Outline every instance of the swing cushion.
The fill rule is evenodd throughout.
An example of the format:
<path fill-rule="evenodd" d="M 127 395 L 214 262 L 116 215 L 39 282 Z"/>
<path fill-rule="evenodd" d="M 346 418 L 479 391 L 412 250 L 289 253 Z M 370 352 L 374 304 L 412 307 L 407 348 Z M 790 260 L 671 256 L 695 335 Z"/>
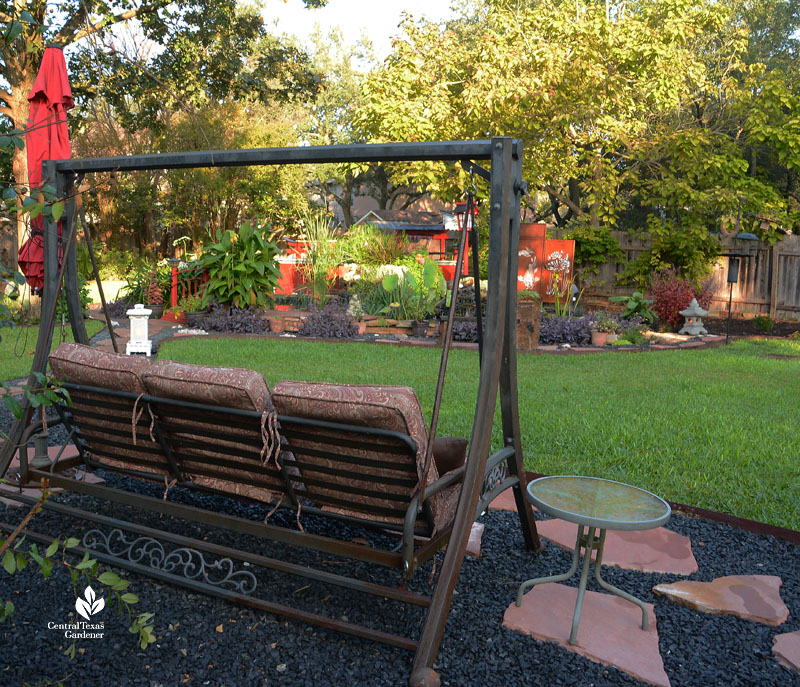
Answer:
<path fill-rule="evenodd" d="M 126 399 L 117 399 L 111 402 L 103 395 L 80 392 L 72 394 L 71 412 L 84 423 L 81 434 L 92 458 L 98 462 L 115 468 L 130 469 L 167 477 L 170 473 L 166 460 L 158 455 L 161 450 L 159 444 L 150 438 L 150 419 L 146 412 L 142 414 L 136 426 L 136 445 L 133 444 L 134 403 Z M 147 358 L 101 351 L 88 346 L 70 342 L 62 344 L 49 355 L 50 367 L 56 379 L 71 383 L 139 394 L 146 393 L 141 375 L 152 365 Z"/>
<path fill-rule="evenodd" d="M 159 417 L 159 426 L 169 438 L 176 460 L 187 477 L 201 486 L 266 502 L 278 498 L 284 487 L 274 460 L 266 464 L 267 454 L 262 455 L 264 439 L 260 429 L 265 416 L 257 420 L 247 420 L 236 434 L 238 441 L 231 438 L 231 416 L 209 414 L 201 421 L 177 417 L 171 412 L 174 407 L 157 404 Z M 164 398 L 262 413 L 274 413 L 269 388 L 262 374 L 248 369 L 204 366 L 170 361 L 157 361 L 142 375 L 148 395 Z"/>
<path fill-rule="evenodd" d="M 172 399 L 239 409 L 270 412 L 274 410 L 270 397 L 269 388 L 262 374 L 252 370 L 237 368 L 204 366 L 164 360 L 153 363 L 143 374 L 144 384 L 148 394 Z"/>
<path fill-rule="evenodd" d="M 68 342 L 62 344 L 49 355 L 50 366 L 55 378 L 73 383 L 141 394 L 145 391 L 142 381 L 142 373 L 152 365 L 145 356 L 131 356 L 101 351 L 86 345 Z"/>
<path fill-rule="evenodd" d="M 293 381 L 280 381 L 273 388 L 272 397 L 276 410 L 283 415 L 395 431 L 409 436 L 417 445 L 416 456 L 400 453 L 395 456 L 396 464 L 369 468 L 361 467 L 346 475 L 331 473 L 347 465 L 346 459 L 340 461 L 328 456 L 302 455 L 301 447 L 314 451 L 330 451 L 330 445 L 304 438 L 290 441 L 298 456 L 300 475 L 326 480 L 328 486 L 316 486 L 308 491 L 309 498 L 320 501 L 327 511 L 363 518 L 370 508 L 386 506 L 391 497 L 403 496 L 409 500 L 418 489 L 424 473 L 424 460 L 427 444 L 427 431 L 418 398 L 412 388 L 401 386 L 365 386 Z M 434 496 L 431 501 L 435 532 L 452 522 L 459 489 L 457 485 Z M 325 502 L 327 497 L 342 498 L 342 487 L 382 493 L 377 495 L 348 493 L 347 497 L 354 507 Z M 386 463 L 390 459 L 385 452 L 350 448 L 349 454 Z M 416 475 L 416 484 L 403 487 L 390 482 L 404 472 Z M 432 460 L 426 479 L 426 485 L 434 482 L 440 477 L 436 465 Z M 379 520 L 393 524 L 402 524 L 402 518 L 380 515 Z M 319 466 L 323 472 L 315 475 L 314 466 Z M 365 475 L 365 479 L 359 480 L 357 474 Z M 380 477 L 388 478 L 381 484 Z"/>

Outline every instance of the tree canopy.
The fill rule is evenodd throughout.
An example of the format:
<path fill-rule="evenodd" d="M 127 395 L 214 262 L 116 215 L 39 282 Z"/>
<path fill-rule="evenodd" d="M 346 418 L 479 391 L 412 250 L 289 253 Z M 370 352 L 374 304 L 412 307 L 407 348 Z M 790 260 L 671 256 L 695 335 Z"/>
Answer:
<path fill-rule="evenodd" d="M 536 216 L 573 229 L 579 239 L 596 240 L 612 228 L 648 228 L 654 240 L 653 250 L 632 271 L 638 277 L 669 263 L 694 276 L 705 270 L 720 245 L 709 233 L 728 228 L 738 212 L 774 221 L 753 223 L 763 240 L 777 240 L 776 228 L 800 228 L 797 182 L 797 152 L 800 148 L 796 43 L 797 3 L 766 0 L 726 3 L 686 0 L 640 0 L 613 2 L 562 0 L 516 1 L 474 0 L 462 19 L 444 26 L 407 18 L 392 54 L 365 82 L 367 105 L 360 117 L 371 140 L 417 140 L 479 138 L 505 134 L 525 140 L 525 175 L 537 192 L 527 201 Z M 445 195 L 454 191 L 444 175 L 428 170 L 429 187 Z M 782 17 L 780 27 L 768 20 L 771 15 Z"/>
<path fill-rule="evenodd" d="M 236 0 L 199 0 L 177 3 L 166 0 L 115 0 L 109 1 L 65 0 L 55 5 L 39 0 L 0 1 L 0 19 L 5 29 L 0 37 L 0 76 L 7 86 L 0 89 L 0 113 L 6 117 L 10 130 L 23 131 L 28 117 L 28 98 L 46 45 L 74 46 L 75 95 L 81 100 L 104 96 L 115 108 L 116 114 L 130 127 L 157 125 L 160 107 L 171 100 L 195 106 L 205 99 L 258 94 L 260 98 L 288 98 L 294 93 L 312 87 L 316 80 L 301 51 L 269 38 L 255 9 L 238 10 Z M 131 21 L 137 22 L 137 29 L 150 47 L 148 53 L 135 55 L 109 38 L 111 29 Z M 25 228 L 20 217 L 15 231 L 5 231 L 2 259 L 14 265 L 17 247 Z M 22 191 L 27 186 L 27 160 L 23 149 L 14 149 L 12 165 L 15 186 Z M 307 8 L 322 7 L 328 0 L 303 0 Z"/>

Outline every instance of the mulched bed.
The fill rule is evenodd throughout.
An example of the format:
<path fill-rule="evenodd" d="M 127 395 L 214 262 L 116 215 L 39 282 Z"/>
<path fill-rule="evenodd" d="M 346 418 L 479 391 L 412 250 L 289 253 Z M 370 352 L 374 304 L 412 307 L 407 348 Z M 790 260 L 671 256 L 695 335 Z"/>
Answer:
<path fill-rule="evenodd" d="M 765 332 L 757 327 L 752 318 L 740 318 L 732 317 L 730 324 L 730 336 L 772 336 L 785 337 L 796 332 L 800 331 L 800 321 L 775 320 L 771 331 Z M 703 322 L 710 335 L 726 335 L 727 317 L 703 317 Z"/>
<path fill-rule="evenodd" d="M 114 685 L 170 686 L 175 685 L 399 685 L 408 682 L 411 656 L 407 652 L 308 626 L 120 571 L 141 599 L 140 610 L 154 612 L 157 643 L 142 652 L 128 632 L 128 618 L 116 618 L 109 608 L 103 612 L 107 633 L 103 639 L 79 641 L 79 653 L 72 662 L 62 655 L 66 644 L 61 632 L 47 630 L 47 622 L 67 622 L 76 602 L 68 575 L 58 567 L 47 582 L 29 569 L 12 577 L 0 572 L 0 599 L 12 598 L 18 610 L 0 629 L 0 645 L 9 648 L 0 660 L 0 684 L 39 684 L 48 679 L 82 687 Z M 781 594 L 790 611 L 789 620 L 777 629 L 729 616 L 706 615 L 675 604 L 651 593 L 655 584 L 685 579 L 674 575 L 644 573 L 607 568 L 606 579 L 655 605 L 662 658 L 673 687 L 756 685 L 797 686 L 798 675 L 778 665 L 771 652 L 774 635 L 800 629 L 800 570 L 797 546 L 781 539 L 746 532 L 730 526 L 676 514 L 666 526 L 691 538 L 700 570 L 689 578 L 704 581 L 731 574 L 775 574 L 784 579 Z M 550 543 L 538 555 L 525 551 L 515 513 L 491 511 L 482 518 L 486 525 L 481 558 L 465 560 L 436 666 L 445 685 L 508 686 L 592 685 L 599 687 L 643 685 L 623 672 L 591 662 L 552 643 L 543 643 L 502 628 L 502 614 L 515 597 L 518 584 L 529 577 L 560 572 L 569 566 L 571 554 Z M 417 634 L 421 612 L 375 598 L 310 587 L 305 579 L 259 574 L 259 584 L 267 598 L 291 598 L 292 602 L 338 617 Z M 398 574 L 380 568 L 292 550 L 290 561 L 323 563 L 336 572 L 344 570 L 365 580 L 396 582 Z M 221 508 L 244 517 L 263 519 L 266 509 L 224 499 L 171 490 L 169 498 Z M 256 546 L 243 537 L 226 535 L 150 515 L 136 518 L 190 534 L 246 546 Z M 34 520 L 35 531 L 74 533 L 87 526 L 65 522 L 58 515 L 43 513 Z M 333 531 L 339 537 L 377 536 L 304 515 L 306 529 Z M 164 489 L 107 473 L 107 480 L 160 497 Z M 409 588 L 418 592 L 427 590 L 430 564 L 417 574 Z M 59 502 L 87 505 L 88 497 L 65 493 L 56 497 Z M 0 519 L 16 523 L 25 509 L 0 509 Z M 131 516 L 126 507 L 99 505 L 98 511 Z M 273 516 L 292 528 L 295 513 L 281 510 Z M 268 544 L 258 551 L 285 551 Z"/>

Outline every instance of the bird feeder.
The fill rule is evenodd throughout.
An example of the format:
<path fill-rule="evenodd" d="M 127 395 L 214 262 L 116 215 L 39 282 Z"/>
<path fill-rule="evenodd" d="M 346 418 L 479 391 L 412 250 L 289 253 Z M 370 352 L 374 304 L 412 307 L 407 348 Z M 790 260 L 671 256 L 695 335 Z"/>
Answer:
<path fill-rule="evenodd" d="M 694 336 L 702 335 L 708 333 L 704 326 L 701 318 L 709 313 L 708 311 L 700 307 L 695 297 L 692 299 L 688 307 L 680 312 L 680 315 L 684 316 L 685 320 L 684 325 L 679 332 L 679 334 L 686 334 Z"/>
<path fill-rule="evenodd" d="M 727 279 L 729 286 L 729 294 L 728 313 L 726 329 L 726 345 L 729 340 L 731 314 L 732 296 L 733 284 L 738 282 L 739 275 L 740 259 L 750 257 L 749 249 L 747 247 L 750 242 L 758 242 L 759 238 L 756 235 L 749 232 L 739 232 L 734 238 L 732 252 L 724 254 L 729 260 Z"/>
<path fill-rule="evenodd" d="M 148 337 L 148 323 L 152 310 L 145 308 L 143 304 L 135 304 L 134 308 L 127 310 L 126 314 L 130 321 L 130 338 L 126 346 L 126 354 L 141 353 L 150 356 L 152 352 L 152 343 Z"/>

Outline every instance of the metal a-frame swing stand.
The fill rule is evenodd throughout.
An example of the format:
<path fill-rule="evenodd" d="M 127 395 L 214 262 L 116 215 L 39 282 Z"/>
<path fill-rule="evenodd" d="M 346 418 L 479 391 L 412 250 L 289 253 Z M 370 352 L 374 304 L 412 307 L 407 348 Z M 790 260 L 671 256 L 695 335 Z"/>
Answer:
<path fill-rule="evenodd" d="M 522 179 L 523 142 L 504 137 L 480 141 L 368 144 L 290 148 L 190 152 L 49 161 L 44 164 L 44 178 L 54 180 L 59 197 L 67 197 L 63 231 L 63 267 L 59 270 L 57 223 L 46 219 L 44 229 L 45 281 L 43 292 L 43 315 L 29 383 L 34 384 L 34 372 L 45 372 L 52 339 L 57 297 L 63 283 L 74 339 L 80 343 L 88 343 L 79 305 L 75 246 L 79 202 L 74 181 L 87 173 L 227 166 L 416 161 L 446 161 L 458 163 L 487 180 L 490 187 L 489 267 L 485 327 L 480 347 L 480 377 L 463 485 L 442 567 L 425 616 L 413 661 L 410 684 L 419 687 L 439 684 L 439 676 L 433 671 L 478 504 L 487 492 L 500 491 L 512 483 L 526 549 L 537 550 L 540 546 L 531 508 L 525 497 L 526 482 L 519 420 L 516 357 L 516 283 L 521 197 L 527 189 Z M 504 447 L 513 449 L 514 458 L 508 462 L 508 474 L 498 476 L 496 484 L 485 485 L 484 478 L 499 391 Z M 26 430 L 32 422 L 33 408 L 25 405 L 23 419 L 17 422 L 0 452 L 0 476 L 5 476 L 16 447 L 27 437 Z M 473 231 L 473 256 L 477 256 L 477 237 Z M 489 161 L 489 170 L 480 167 L 475 161 Z"/>

